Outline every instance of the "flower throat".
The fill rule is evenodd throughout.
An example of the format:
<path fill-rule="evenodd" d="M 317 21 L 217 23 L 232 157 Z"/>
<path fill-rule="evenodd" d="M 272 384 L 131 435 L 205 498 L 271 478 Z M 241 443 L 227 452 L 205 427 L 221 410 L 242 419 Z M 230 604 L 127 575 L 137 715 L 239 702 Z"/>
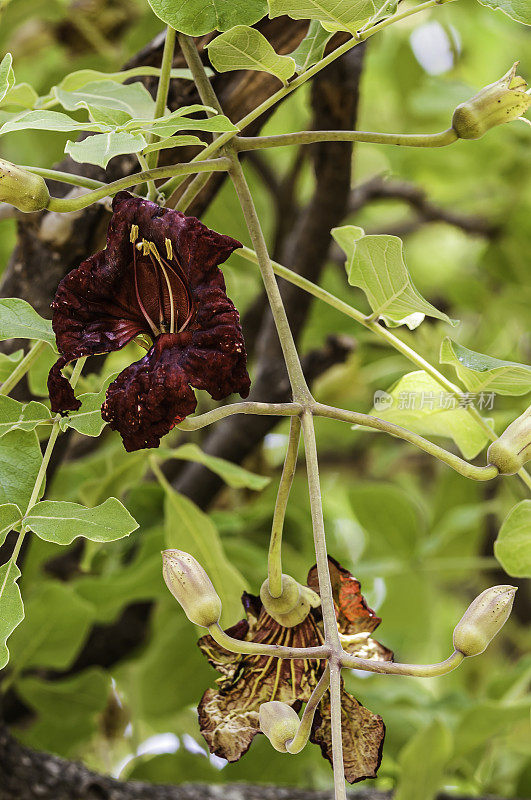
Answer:
<path fill-rule="evenodd" d="M 178 260 L 174 254 L 171 240 L 165 237 L 166 259 L 161 256 L 154 242 L 144 239 L 139 240 L 139 227 L 132 224 L 130 236 L 133 254 L 134 285 L 137 304 L 143 317 L 148 324 L 151 334 L 156 337 L 164 333 L 182 333 L 191 322 L 194 312 L 190 289 L 184 272 Z"/>

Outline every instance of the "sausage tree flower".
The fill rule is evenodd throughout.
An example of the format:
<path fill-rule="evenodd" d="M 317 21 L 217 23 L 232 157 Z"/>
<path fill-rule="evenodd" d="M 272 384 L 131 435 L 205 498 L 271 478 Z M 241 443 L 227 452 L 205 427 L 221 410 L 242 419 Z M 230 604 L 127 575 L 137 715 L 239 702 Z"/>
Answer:
<path fill-rule="evenodd" d="M 236 239 L 212 231 L 198 220 L 121 191 L 113 200 L 113 214 L 108 230 L 106 248 L 85 260 L 60 282 L 53 304 L 53 327 L 61 357 L 51 369 L 48 380 L 52 411 L 62 413 L 78 409 L 80 405 L 61 370 L 67 363 L 84 356 L 106 353 L 120 349 L 141 333 L 150 337 L 152 345 L 145 356 L 125 369 L 108 388 L 101 415 L 113 430 L 119 430 L 127 451 L 159 446 L 160 438 L 196 409 L 196 399 L 192 387 L 207 390 L 216 401 L 236 392 L 247 397 L 250 382 L 246 367 L 246 353 L 237 310 L 226 294 L 224 279 L 219 267 L 240 244 Z"/>
<path fill-rule="evenodd" d="M 247 752 L 255 736 L 260 733 L 260 705 L 274 701 L 287 704 L 297 712 L 308 701 L 326 666 L 325 661 L 307 660 L 284 660 L 273 657 L 245 655 L 229 653 L 208 635 L 199 640 L 199 646 L 209 661 L 221 674 L 217 689 L 207 689 L 198 706 L 200 727 L 211 752 L 232 762 L 237 761 Z M 358 581 L 330 557 L 329 566 L 338 625 L 345 651 L 361 657 L 383 661 L 392 660 L 392 653 L 370 636 L 381 621 L 367 605 L 361 593 Z M 364 708 L 354 697 L 342 689 L 342 722 L 346 780 L 352 783 L 375 776 L 380 763 L 385 730 L 381 717 Z M 318 646 L 325 642 L 320 608 L 312 608 L 304 621 L 292 627 L 283 627 L 269 615 L 258 597 L 244 593 L 242 601 L 247 617 L 228 630 L 228 634 L 240 640 L 297 647 Z M 314 718 L 310 741 L 320 746 L 324 758 L 332 762 L 330 697 L 326 692 Z M 313 566 L 308 576 L 308 586 L 318 593 L 317 569 Z"/>

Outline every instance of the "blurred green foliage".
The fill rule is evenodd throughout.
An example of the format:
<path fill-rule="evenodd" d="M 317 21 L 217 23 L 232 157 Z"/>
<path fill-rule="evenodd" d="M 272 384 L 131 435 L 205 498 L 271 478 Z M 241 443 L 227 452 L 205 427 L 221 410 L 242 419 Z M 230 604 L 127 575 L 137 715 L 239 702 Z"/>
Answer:
<path fill-rule="evenodd" d="M 48 499 L 97 504 L 112 494 L 122 499 L 141 527 L 127 539 L 103 545 L 86 542 L 79 571 L 65 584 L 49 575 L 47 564 L 58 555 L 55 545 L 33 538 L 27 551 L 21 584 L 28 618 L 10 639 L 15 692 L 35 715 L 17 734 L 32 746 L 82 759 L 96 769 L 133 778 L 164 782 L 249 780 L 318 787 L 329 786 L 330 769 L 311 745 L 293 758 L 275 753 L 261 736 L 240 763 L 224 766 L 207 758 L 192 708 L 215 677 L 194 645 L 197 634 L 162 585 L 159 554 L 167 536 L 185 548 L 181 514 L 148 477 L 145 453 L 125 454 L 116 435 L 106 430 L 97 448 L 60 466 L 47 490 Z M 403 661 L 434 662 L 449 655 L 452 629 L 472 597 L 491 584 L 509 582 L 493 555 L 493 539 L 511 508 L 526 495 L 517 477 L 476 485 L 402 442 L 326 419 L 316 422 L 329 551 L 362 580 L 365 597 L 383 619 L 378 636 Z M 352 174 L 356 186 L 379 176 L 416 185 L 437 205 L 463 215 L 478 215 L 499 229 L 495 237 L 471 235 L 454 225 L 417 219 L 408 204 L 397 199 L 372 202 L 343 221 L 371 232 L 392 232 L 413 221 L 404 239 L 409 271 L 421 294 L 461 324 L 456 329 L 431 318 L 413 332 L 400 327 L 399 336 L 435 365 L 445 335 L 476 352 L 521 363 L 529 361 L 530 343 L 526 328 L 531 298 L 527 247 L 531 228 L 531 166 L 528 128 L 519 123 L 494 130 L 478 142 L 461 142 L 438 151 L 363 144 L 355 147 Z M 387 739 L 376 788 L 397 788 L 399 800 L 425 800 L 440 788 L 463 793 L 523 797 L 531 795 L 531 762 L 526 743 L 529 714 L 529 635 L 521 620 L 530 599 L 523 596 L 503 633 L 483 654 L 446 677 L 427 680 L 351 673 L 345 676 L 350 692 L 387 722 Z M 447 128 L 455 105 L 503 74 L 518 56 L 521 74 L 531 76 L 529 30 L 479 4 L 464 0 L 389 29 L 369 43 L 363 75 L 359 129 L 427 133 Z M 1 11 L 0 50 L 13 52 L 18 81 L 28 80 L 41 95 L 73 69 L 115 70 L 162 28 L 144 0 L 80 3 L 13 0 Z M 203 525 L 224 553 L 227 568 L 238 570 L 255 593 L 263 580 L 270 523 L 288 428 L 283 422 L 246 467 L 273 480 L 262 491 L 226 487 Z M 369 412 L 375 390 L 387 390 L 413 367 L 401 356 L 339 312 L 315 301 L 300 348 L 319 347 L 330 332 L 356 338 L 354 354 L 320 379 L 314 393 L 323 402 Z M 39 669 L 66 670 L 74 661 L 93 623 L 112 623 L 128 603 L 153 601 L 148 637 L 129 658 L 108 670 L 92 667 L 72 676 L 43 681 Z M 303 463 L 295 479 L 285 530 L 285 570 L 302 581 L 315 560 Z M 49 167 L 63 156 L 63 134 L 27 131 L 2 138 L 2 155 L 18 163 Z M 249 243 L 233 189 L 226 183 L 205 216 L 206 224 Z M 261 290 L 257 270 L 235 254 L 224 270 L 230 295 L 243 313 Z M 286 101 L 266 124 L 264 134 L 304 129 L 310 118 L 307 86 Z M 362 291 L 348 285 L 343 267 L 330 261 L 321 284 L 363 311 L 369 311 Z M 270 193 L 250 165 L 247 172 L 267 237 L 274 236 L 274 215 Z M 499 432 L 526 408 L 526 396 L 496 396 L 491 415 Z M 134 345 L 107 358 L 101 375 L 81 379 L 82 391 L 98 392 L 104 380 L 130 362 Z M 141 743 L 167 732 L 179 737 L 179 750 L 151 755 Z M 264 158 L 280 177 L 291 167 L 294 148 L 266 152 Z M 15 242 L 15 221 L 0 221 L 0 260 L 4 266 Z M 299 184 L 299 200 L 306 200 L 314 189 L 311 168 L 306 163 Z M 42 364 L 32 370 L 32 390 L 44 396 Z M 229 623 L 239 618 L 235 581 L 224 588 L 232 593 Z M 440 370 L 454 382 L 454 369 L 444 364 Z M 199 446 L 205 433 L 185 436 Z M 173 432 L 169 445 L 181 444 L 179 433 Z"/>

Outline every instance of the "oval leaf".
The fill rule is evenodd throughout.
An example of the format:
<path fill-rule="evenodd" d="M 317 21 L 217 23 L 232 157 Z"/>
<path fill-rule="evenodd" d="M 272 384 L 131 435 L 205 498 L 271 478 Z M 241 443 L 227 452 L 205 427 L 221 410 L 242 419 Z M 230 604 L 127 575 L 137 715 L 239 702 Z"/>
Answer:
<path fill-rule="evenodd" d="M 481 4 L 494 10 L 499 10 L 514 20 L 526 25 L 531 25 L 531 5 L 528 0 L 478 0 Z"/>
<path fill-rule="evenodd" d="M 4 668 L 9 660 L 9 652 L 6 642 L 9 637 L 15 629 L 24 619 L 24 609 L 17 581 L 21 574 L 17 566 L 9 562 L 0 567 L 0 669 Z"/>
<path fill-rule="evenodd" d="M 42 460 L 42 454 L 38 439 L 35 432 L 27 432 L 20 430 L 12 430 L 0 439 L 0 503 L 14 503 L 22 509 L 26 510 Z"/>
<path fill-rule="evenodd" d="M 294 59 L 288 56 L 278 55 L 265 37 L 258 30 L 242 25 L 238 25 L 225 33 L 215 38 L 207 47 L 211 62 L 218 72 L 223 72 L 242 69 L 268 72 L 274 75 L 284 84 L 294 74 L 296 67 Z"/>
<path fill-rule="evenodd" d="M 467 410 L 461 398 L 443 390 L 437 382 L 424 371 L 415 371 L 404 376 L 387 392 L 379 390 L 375 395 L 375 405 L 370 414 L 402 426 L 420 434 L 449 437 L 456 443 L 465 458 L 469 459 L 475 457 L 483 448 L 488 440 L 487 434 Z"/>
<path fill-rule="evenodd" d="M 9 397 L 0 395 L 0 437 L 17 428 L 22 430 L 29 431 L 33 430 L 40 424 L 51 421 L 51 416 L 50 411 L 41 403 L 32 401 L 27 404 L 23 404 Z"/>
<path fill-rule="evenodd" d="M 366 295 L 375 317 L 379 317 L 389 326 L 397 326 L 405 324 L 411 329 L 416 328 L 423 320 L 426 315 L 440 319 L 450 324 L 454 324 L 447 315 L 437 309 L 423 298 L 414 285 L 405 263 L 403 255 L 403 243 L 399 237 L 388 235 L 365 235 L 361 228 L 354 226 L 342 226 L 331 231 L 333 237 L 346 254 L 347 258 L 345 264 L 349 283 L 362 289 Z"/>
<path fill-rule="evenodd" d="M 454 367 L 458 376 L 463 382 L 467 389 L 477 393 L 486 392 L 495 392 L 502 395 L 523 395 L 531 391 L 531 367 L 521 363 L 502 360 L 470 350 L 447 337 L 442 342 L 440 354 L 440 363 L 448 364 Z"/>
<path fill-rule="evenodd" d="M 383 3 L 372 0 L 269 0 L 270 18 L 286 15 L 294 19 L 304 19 L 319 20 L 328 31 L 347 31 L 353 33 L 378 12 Z"/>
<path fill-rule="evenodd" d="M 179 31 L 192 36 L 199 36 L 215 30 L 224 31 L 238 24 L 252 25 L 260 20 L 267 14 L 268 8 L 267 0 L 187 0 L 177 3 L 173 0 L 148 0 L 154 13 L 164 22 Z"/>
<path fill-rule="evenodd" d="M 34 310 L 30 304 L 19 298 L 0 299 L 0 340 L 22 338 L 39 340 L 47 342 L 55 348 L 55 335 L 52 328 L 51 321 L 43 318 Z"/>
<path fill-rule="evenodd" d="M 197 462 L 202 464 L 218 475 L 230 486 L 234 488 L 247 488 L 258 491 L 263 489 L 271 481 L 268 477 L 255 474 L 227 460 L 204 453 L 195 443 L 186 443 L 168 452 L 168 457 Z M 159 451 L 159 455 L 166 457 L 164 451 Z"/>
<path fill-rule="evenodd" d="M 113 157 L 120 155 L 140 152 L 146 145 L 146 140 L 142 135 L 125 132 L 115 131 L 114 132 L 98 134 L 88 137 L 81 141 L 68 141 L 65 147 L 65 152 L 69 154 L 73 160 L 79 163 L 89 163 L 105 168 Z"/>
<path fill-rule="evenodd" d="M 322 59 L 326 45 L 333 34 L 325 29 L 318 20 L 312 20 L 309 27 L 308 32 L 298 47 L 290 54 L 296 64 L 296 70 L 299 74 L 304 72 L 312 66 Z"/>
<path fill-rule="evenodd" d="M 138 524 L 119 500 L 112 497 L 100 505 L 93 508 L 87 508 L 76 503 L 60 501 L 44 501 L 34 505 L 24 519 L 24 524 L 43 540 L 66 546 L 79 536 L 97 542 L 109 542 L 125 537 L 138 528 Z"/>
<path fill-rule="evenodd" d="M 512 508 L 502 525 L 494 546 L 494 553 L 503 568 L 509 575 L 517 577 L 531 577 L 531 500 L 524 500 Z"/>
<path fill-rule="evenodd" d="M 15 504 L 9 503 L 0 506 L 0 547 L 4 542 L 7 535 L 17 524 L 21 522 L 22 514 L 19 508 Z"/>

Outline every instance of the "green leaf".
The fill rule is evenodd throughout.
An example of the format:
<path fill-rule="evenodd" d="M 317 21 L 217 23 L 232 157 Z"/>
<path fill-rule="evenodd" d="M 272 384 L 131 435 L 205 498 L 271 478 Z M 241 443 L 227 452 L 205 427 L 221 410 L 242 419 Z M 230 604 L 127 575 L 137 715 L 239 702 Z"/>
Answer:
<path fill-rule="evenodd" d="M 123 83 L 132 77 L 149 76 L 159 77 L 161 72 L 161 68 L 145 66 L 140 66 L 134 68 L 110 73 L 102 72 L 97 70 L 89 69 L 78 70 L 66 75 L 58 85 L 53 87 L 50 93 L 50 97 L 55 95 L 55 90 L 59 89 L 71 92 L 75 92 L 88 84 L 98 81 L 113 81 L 119 83 Z M 175 78 L 193 80 L 190 70 L 177 68 L 171 70 L 171 78 Z M 206 70 L 211 76 L 212 70 Z"/>
<path fill-rule="evenodd" d="M 8 503 L 0 506 L 0 546 L 2 546 L 8 533 L 22 520 L 22 513 L 16 504 Z"/>
<path fill-rule="evenodd" d="M 37 110 L 23 113 L 4 123 L 0 129 L 0 135 L 10 132 L 29 129 L 38 129 L 42 130 L 67 132 L 74 131 L 102 131 L 107 129 L 99 123 L 85 122 L 77 122 L 67 115 L 59 112 L 44 110 Z"/>
<path fill-rule="evenodd" d="M 64 151 L 69 154 L 73 160 L 79 163 L 86 163 L 95 164 L 105 169 L 113 157 L 124 154 L 140 152 L 146 145 L 146 140 L 142 135 L 125 132 L 114 131 L 90 136 L 79 142 L 68 141 Z"/>
<path fill-rule="evenodd" d="M 79 409 L 71 412 L 60 420 L 60 426 L 63 431 L 70 427 L 84 435 L 98 438 L 106 424 L 101 415 L 101 407 L 105 399 L 108 386 L 113 382 L 119 373 L 114 373 L 108 376 L 99 392 L 93 393 L 85 393 L 78 396 L 81 405 Z"/>
<path fill-rule="evenodd" d="M 0 100 L 1 102 L 13 86 L 15 82 L 14 73 L 12 67 L 12 57 L 11 53 L 7 53 L 0 63 Z"/>
<path fill-rule="evenodd" d="M 186 497 L 165 486 L 165 525 L 166 547 L 184 550 L 195 556 L 207 572 L 222 600 L 223 606 L 222 622 L 232 624 L 240 618 L 241 614 L 240 596 L 247 587 L 246 581 L 236 568 L 231 564 L 224 552 L 221 540 L 217 530 L 211 519 Z"/>
<path fill-rule="evenodd" d="M 34 310 L 30 304 L 19 298 L 0 299 L 0 340 L 22 338 L 39 340 L 47 342 L 55 348 L 55 335 L 52 328 L 51 321 L 43 318 Z"/>
<path fill-rule="evenodd" d="M 0 353 L 0 383 L 3 383 L 11 374 L 16 366 L 22 359 L 24 355 L 24 351 L 21 349 L 10 354 Z"/>
<path fill-rule="evenodd" d="M 466 754 L 478 747 L 493 746 L 496 735 L 501 736 L 509 732 L 517 726 L 519 722 L 529 721 L 529 696 L 522 701 L 513 703 L 486 701 L 465 710 L 460 719 L 455 732 L 455 752 L 461 754 L 466 758 Z"/>
<path fill-rule="evenodd" d="M 119 500 L 112 496 L 100 505 L 93 508 L 87 508 L 76 503 L 61 501 L 44 501 L 34 505 L 24 519 L 24 524 L 43 540 L 62 545 L 71 544 L 74 539 L 81 537 L 98 542 L 110 542 L 127 536 L 139 526 Z"/>
<path fill-rule="evenodd" d="M 512 508 L 503 523 L 494 545 L 494 553 L 503 568 L 509 575 L 517 577 L 531 577 L 531 500 L 523 500 Z"/>
<path fill-rule="evenodd" d="M 268 13 L 267 0 L 209 0 L 188 0 L 176 3 L 175 0 L 148 0 L 153 12 L 164 22 L 179 31 L 192 36 L 199 36 L 215 30 L 224 31 L 238 24 L 252 25 L 264 17 Z"/>
<path fill-rule="evenodd" d="M 33 109 L 38 99 L 38 94 L 30 84 L 24 82 L 19 84 L 16 84 L 9 90 L 0 104 L 6 106 L 13 105 L 29 109 Z"/>
<path fill-rule="evenodd" d="M 531 367 L 520 363 L 502 360 L 473 351 L 446 337 L 442 343 L 440 353 L 440 363 L 452 365 L 466 388 L 474 392 L 495 392 L 501 395 L 522 395 L 531 391 Z"/>
<path fill-rule="evenodd" d="M 204 453 L 195 443 L 186 443 L 172 450 L 159 452 L 162 457 L 168 457 L 197 462 L 202 464 L 218 475 L 230 486 L 234 488 L 246 488 L 259 491 L 270 483 L 270 478 L 253 473 L 227 460 Z"/>
<path fill-rule="evenodd" d="M 365 533 L 366 549 L 373 559 L 385 559 L 391 555 L 408 560 L 415 551 L 419 539 L 420 521 L 419 509 L 405 490 L 400 487 L 384 483 L 361 483 L 351 488 L 348 495 L 352 505 L 352 513 Z"/>
<path fill-rule="evenodd" d="M 183 146 L 196 146 L 205 147 L 206 143 L 197 136 L 189 135 L 183 135 L 179 136 L 172 136 L 154 143 L 150 144 L 141 151 L 144 155 L 151 152 L 155 152 L 163 149 L 172 148 Z"/>
<path fill-rule="evenodd" d="M 77 110 L 81 108 L 112 109 L 123 113 L 126 119 L 133 118 L 154 117 L 155 103 L 152 97 L 143 84 L 138 81 L 127 85 L 111 80 L 100 80 L 86 84 L 81 88 L 75 91 L 68 91 L 59 87 L 54 88 L 54 93 L 59 103 L 67 110 Z"/>
<path fill-rule="evenodd" d="M 41 584 L 25 601 L 25 623 L 15 631 L 10 642 L 11 660 L 18 675 L 22 670 L 37 666 L 60 670 L 68 668 L 76 656 L 89 630 L 93 617 L 92 606 L 78 597 L 70 587 L 63 583 L 49 581 Z"/>
<path fill-rule="evenodd" d="M 408 742 L 402 750 L 399 757 L 401 768 L 397 788 L 394 796 L 394 800 L 433 800 L 442 782 L 445 765 L 450 757 L 452 749 L 452 740 L 450 730 L 441 722 L 435 719 L 428 727 L 418 731 Z"/>
<path fill-rule="evenodd" d="M 269 14 L 270 18 L 286 15 L 294 19 L 308 19 L 320 21 L 325 29 L 331 31 L 347 31 L 354 33 L 378 11 L 382 3 L 374 0 L 269 0 Z"/>
<path fill-rule="evenodd" d="M 478 0 L 481 4 L 494 10 L 499 10 L 514 20 L 527 25 L 531 25 L 531 5 L 528 0 Z"/>
<path fill-rule="evenodd" d="M 326 45 L 333 34 L 325 29 L 318 20 L 311 20 L 307 34 L 299 45 L 290 55 L 294 59 L 296 66 L 296 70 L 299 74 L 304 72 L 322 59 Z"/>
<path fill-rule="evenodd" d="M 399 237 L 387 235 L 373 235 L 365 236 L 361 228 L 354 226 L 343 226 L 332 230 L 333 237 L 346 254 L 347 258 L 345 265 L 349 283 L 362 289 L 366 295 L 375 317 L 381 317 L 388 326 L 396 326 L 405 324 L 411 329 L 416 328 L 423 320 L 426 315 L 438 318 L 450 324 L 454 324 L 447 315 L 439 311 L 422 297 L 413 284 L 403 258 L 403 243 Z"/>
<path fill-rule="evenodd" d="M 9 562 L 0 567 L 0 669 L 3 669 L 9 661 L 9 651 L 6 644 L 7 639 L 22 621 L 24 618 L 24 609 L 17 581 L 21 574 L 17 566 Z"/>
<path fill-rule="evenodd" d="M 27 432 L 20 430 L 14 430 L 4 435 L 0 440 L 0 503 L 13 503 L 25 510 L 28 504 L 42 460 L 41 448 L 35 432 Z"/>
<path fill-rule="evenodd" d="M 51 420 L 51 415 L 49 410 L 41 403 L 33 401 L 23 404 L 9 397 L 0 395 L 0 437 L 17 428 L 21 430 L 28 431 L 34 430 L 38 425 Z"/>
<path fill-rule="evenodd" d="M 208 53 L 212 64 L 218 72 L 223 72 L 242 69 L 268 72 L 276 76 L 282 83 L 286 84 L 288 79 L 294 74 L 296 67 L 294 59 L 288 56 L 278 55 L 265 37 L 258 30 L 242 25 L 238 25 L 218 36 L 207 45 Z"/>
<path fill-rule="evenodd" d="M 224 115 L 219 115 L 206 119 L 194 119 L 179 115 L 171 115 L 165 118 L 161 118 L 155 122 L 147 121 L 145 127 L 149 127 L 150 131 L 154 134 L 162 138 L 170 137 L 178 131 L 185 131 L 194 130 L 210 132 L 235 132 L 239 129 Z"/>
<path fill-rule="evenodd" d="M 459 407 L 459 399 L 447 392 L 429 375 L 423 371 L 415 371 L 404 376 L 387 392 L 378 392 L 377 407 L 372 409 L 371 414 L 402 426 L 420 434 L 429 436 L 433 435 L 451 438 L 460 449 L 464 457 L 468 459 L 474 458 L 483 448 L 489 439 L 479 424 L 464 407 Z"/>
<path fill-rule="evenodd" d="M 40 749 L 47 747 L 55 753 L 67 757 L 75 754 L 79 745 L 91 739 L 98 731 L 100 714 L 105 710 L 111 690 L 111 677 L 100 668 L 92 667 L 80 673 L 62 680 L 52 680 L 48 681 L 35 677 L 26 677 L 18 679 L 16 683 L 16 691 L 27 706 L 36 712 L 37 718 L 30 727 L 18 733 L 19 738 L 27 745 Z"/>

